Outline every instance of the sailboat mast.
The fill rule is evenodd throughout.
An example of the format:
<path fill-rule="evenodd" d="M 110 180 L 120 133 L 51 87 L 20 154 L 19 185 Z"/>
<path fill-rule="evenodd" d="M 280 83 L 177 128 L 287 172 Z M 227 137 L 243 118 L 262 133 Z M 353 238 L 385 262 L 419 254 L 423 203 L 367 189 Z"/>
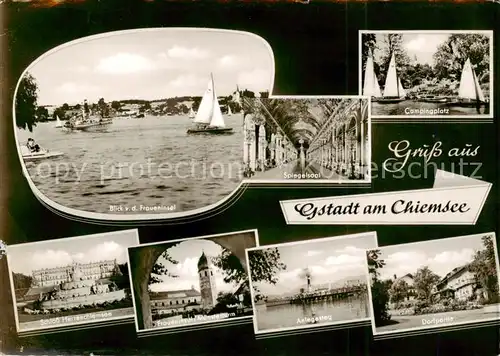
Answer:
<path fill-rule="evenodd" d="M 213 99 L 216 99 L 216 96 L 214 82 L 213 73 L 210 74 L 211 78 L 212 90 L 213 95 Z"/>
<path fill-rule="evenodd" d="M 396 57 L 394 52 L 393 51 L 394 61 L 396 75 L 397 85 L 397 96 L 398 98 L 401 97 L 400 88 L 400 76 L 399 78 L 396 62 Z"/>

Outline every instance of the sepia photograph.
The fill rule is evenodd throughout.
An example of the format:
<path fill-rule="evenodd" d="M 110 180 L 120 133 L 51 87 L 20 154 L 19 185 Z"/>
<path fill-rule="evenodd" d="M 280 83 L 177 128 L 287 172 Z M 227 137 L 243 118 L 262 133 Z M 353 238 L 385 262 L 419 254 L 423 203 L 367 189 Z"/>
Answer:
<path fill-rule="evenodd" d="M 241 95 L 268 96 L 272 89 L 274 78 L 274 58 L 271 48 L 265 40 L 251 33 L 225 30 L 186 28 L 155 28 L 113 32 L 84 38 L 60 46 L 44 54 L 29 66 L 18 83 L 14 105 L 16 141 L 23 169 L 34 193 L 47 204 L 61 211 L 88 218 L 125 220 L 183 216 L 208 210 L 228 199 L 240 185 L 243 178 L 241 143 L 243 139 L 242 123 L 243 119 Z"/>
<path fill-rule="evenodd" d="M 77 325 L 84 327 L 101 322 L 126 318 L 133 319 L 134 315 L 127 260 L 127 247 L 139 245 L 138 230 L 124 230 L 116 232 L 13 245 L 7 246 L 7 257 L 18 332 L 33 331 Z"/>
<path fill-rule="evenodd" d="M 181 327 L 217 323 L 236 318 L 250 318 L 253 314 L 249 286 L 245 249 L 258 246 L 258 237 L 256 229 L 223 234 L 197 237 L 152 244 L 146 244 L 128 249 L 131 271 L 131 282 L 133 289 L 137 332 L 151 329 L 177 329 Z"/>
<path fill-rule="evenodd" d="M 365 250 L 378 247 L 376 231 L 358 234 L 265 246 L 247 250 L 254 315 L 254 324 L 255 334 L 312 328 L 326 325 L 347 324 L 370 319 L 370 312 L 368 294 L 368 286 L 365 274 L 366 267 Z"/>
<path fill-rule="evenodd" d="M 374 118 L 382 117 L 407 118 L 493 118 L 493 31 L 360 31 L 360 93 L 371 98 L 371 113 Z"/>
<path fill-rule="evenodd" d="M 354 96 L 326 97 L 287 97 L 257 98 L 246 95 L 242 97 L 244 118 L 243 153 L 244 177 L 253 182 L 274 183 L 329 183 L 352 182 L 367 183 L 371 181 L 370 175 L 371 135 L 369 98 Z"/>
<path fill-rule="evenodd" d="M 498 276 L 499 268 L 497 253 L 496 238 L 494 232 L 482 234 L 383 247 L 367 251 L 368 271 L 368 279 L 371 285 L 370 294 L 372 313 L 372 325 L 374 334 L 387 334 L 495 320 L 499 318 L 500 301 Z"/>

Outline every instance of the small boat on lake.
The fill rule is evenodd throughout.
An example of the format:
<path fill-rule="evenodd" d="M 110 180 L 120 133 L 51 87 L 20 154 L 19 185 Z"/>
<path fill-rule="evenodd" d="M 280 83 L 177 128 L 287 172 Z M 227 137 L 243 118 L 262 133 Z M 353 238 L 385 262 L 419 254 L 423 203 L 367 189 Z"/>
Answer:
<path fill-rule="evenodd" d="M 417 101 L 419 102 L 436 103 L 445 103 L 449 100 L 445 97 L 430 95 L 424 95 L 422 96 L 417 97 Z"/>
<path fill-rule="evenodd" d="M 227 109 L 227 115 L 230 116 L 232 115 L 232 112 L 230 107 L 228 104 Z"/>
<path fill-rule="evenodd" d="M 62 152 L 55 151 L 51 151 L 41 148 L 40 147 L 38 151 L 33 151 L 28 147 L 25 145 L 20 145 L 20 147 L 21 155 L 24 161 L 32 161 L 44 159 L 54 158 L 59 157 L 64 155 L 64 153 Z"/>
<path fill-rule="evenodd" d="M 192 107 L 191 106 L 189 113 L 189 117 L 190 119 L 194 119 L 196 115 Z"/>
<path fill-rule="evenodd" d="M 196 125 L 194 127 L 187 130 L 187 134 L 228 134 L 232 133 L 233 128 L 227 128 L 225 124 L 224 120 L 217 97 L 214 83 L 213 76 L 212 73 L 207 88 L 200 103 L 196 116 L 193 121 Z"/>
<path fill-rule="evenodd" d="M 475 72 L 473 68 L 469 59 L 467 59 L 464 65 L 461 75 L 458 94 L 456 98 L 447 103 L 448 106 L 473 107 L 485 105 L 488 103 L 481 88 Z"/>
<path fill-rule="evenodd" d="M 55 128 L 62 128 L 63 126 L 63 124 L 58 115 L 56 115 L 56 123 Z"/>
<path fill-rule="evenodd" d="M 395 56 L 393 52 L 390 62 L 386 77 L 383 95 L 383 97 L 376 100 L 377 102 L 382 104 L 386 103 L 388 104 L 401 102 L 405 100 L 406 93 L 402 85 L 397 73 L 396 67 Z"/>

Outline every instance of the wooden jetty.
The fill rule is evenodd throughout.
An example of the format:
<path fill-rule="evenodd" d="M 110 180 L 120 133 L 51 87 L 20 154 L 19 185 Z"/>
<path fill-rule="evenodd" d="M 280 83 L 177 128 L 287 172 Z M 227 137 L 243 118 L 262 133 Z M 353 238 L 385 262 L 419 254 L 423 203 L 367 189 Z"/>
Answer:
<path fill-rule="evenodd" d="M 267 300 L 265 303 L 267 307 L 274 306 L 294 304 L 299 304 L 316 302 L 327 301 L 332 301 L 344 299 L 355 296 L 361 295 L 367 292 L 367 285 L 359 285 L 357 286 L 347 287 L 334 289 L 317 291 L 300 293 L 296 295 L 272 300 Z"/>

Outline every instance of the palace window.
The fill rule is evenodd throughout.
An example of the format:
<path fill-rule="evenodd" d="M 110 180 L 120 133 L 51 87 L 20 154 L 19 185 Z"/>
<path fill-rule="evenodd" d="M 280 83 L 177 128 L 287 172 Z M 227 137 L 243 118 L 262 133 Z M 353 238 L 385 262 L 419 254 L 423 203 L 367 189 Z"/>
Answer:
<path fill-rule="evenodd" d="M 170 305 L 174 304 L 173 303 L 173 301 L 170 301 Z"/>
<path fill-rule="evenodd" d="M 180 301 L 176 300 L 176 304 L 179 304 L 179 302 Z"/>
<path fill-rule="evenodd" d="M 182 300 L 182 304 L 185 304 L 184 300 Z"/>

